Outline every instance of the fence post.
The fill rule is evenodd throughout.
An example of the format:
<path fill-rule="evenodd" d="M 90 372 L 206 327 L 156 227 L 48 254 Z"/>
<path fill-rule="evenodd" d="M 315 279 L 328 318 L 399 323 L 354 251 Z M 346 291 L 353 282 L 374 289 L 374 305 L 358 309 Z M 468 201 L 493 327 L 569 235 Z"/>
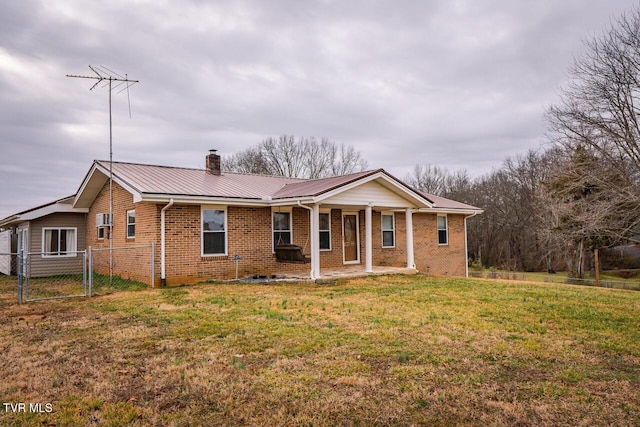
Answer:
<path fill-rule="evenodd" d="M 29 252 L 24 254 L 25 258 L 23 260 L 23 264 L 25 267 L 25 274 L 23 280 L 24 299 L 29 302 L 30 268 L 30 256 Z"/>
<path fill-rule="evenodd" d="M 154 287 L 155 283 L 155 242 L 152 242 L 151 245 L 151 258 L 150 256 L 151 262 L 151 269 L 150 267 L 151 273 L 151 278 L 150 283 L 152 288 Z"/>
<path fill-rule="evenodd" d="M 23 294 L 22 296 L 23 290 L 23 258 L 22 253 L 19 252 L 17 255 L 17 265 L 18 287 L 17 292 L 18 290 L 18 302 L 19 304 L 23 304 Z"/>
<path fill-rule="evenodd" d="M 88 296 L 92 298 L 93 288 L 93 263 L 92 248 L 90 245 L 88 248 Z"/>

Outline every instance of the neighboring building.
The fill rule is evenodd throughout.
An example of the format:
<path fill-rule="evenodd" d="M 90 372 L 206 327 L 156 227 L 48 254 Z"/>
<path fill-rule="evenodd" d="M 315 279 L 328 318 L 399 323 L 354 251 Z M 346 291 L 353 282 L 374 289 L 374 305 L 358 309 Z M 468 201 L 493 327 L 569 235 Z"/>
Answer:
<path fill-rule="evenodd" d="M 21 253 L 29 253 L 29 272 L 31 277 L 50 276 L 60 274 L 69 274 L 82 273 L 83 263 L 83 257 L 76 252 L 85 251 L 86 234 L 86 215 L 89 209 L 73 207 L 74 195 L 12 215 L 0 221 L 0 229 L 5 229 L 2 233 L 5 240 L 17 242 L 10 246 Z M 0 264 L 16 265 L 5 256 Z M 1 272 L 5 274 L 15 273 L 10 269 L 4 268 Z"/>
<path fill-rule="evenodd" d="M 467 272 L 466 219 L 483 211 L 478 208 L 416 191 L 381 169 L 322 179 L 309 180 L 220 172 L 220 157 L 213 149 L 206 159 L 206 169 L 193 169 L 115 162 L 111 163 L 113 204 L 113 236 L 109 235 L 109 162 L 95 160 L 73 200 L 73 209 L 88 213 L 85 227 L 78 227 L 78 235 L 86 229 L 86 246 L 108 247 L 110 236 L 114 247 L 140 245 L 158 242 L 156 260 L 156 284 L 165 283 L 171 285 L 211 279 L 232 279 L 236 273 L 235 257 L 240 256 L 239 275 L 269 274 L 306 268 L 300 264 L 277 261 L 276 247 L 283 244 L 297 244 L 311 261 L 307 266 L 311 278 L 320 278 L 324 269 L 333 269 L 348 265 L 359 265 L 368 273 L 377 265 L 415 268 L 434 275 L 466 276 Z M 123 258 L 115 264 L 130 271 L 135 270 L 135 260 Z"/>

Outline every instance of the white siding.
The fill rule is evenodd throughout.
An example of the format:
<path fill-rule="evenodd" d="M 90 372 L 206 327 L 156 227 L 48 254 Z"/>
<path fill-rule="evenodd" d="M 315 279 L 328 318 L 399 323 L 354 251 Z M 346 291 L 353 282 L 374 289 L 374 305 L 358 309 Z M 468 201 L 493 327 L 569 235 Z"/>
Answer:
<path fill-rule="evenodd" d="M 11 255 L 7 255 L 11 253 L 11 230 L 7 230 L 0 233 L 0 274 L 11 275 Z"/>
<path fill-rule="evenodd" d="M 399 208 L 408 207 L 413 207 L 412 203 L 386 188 L 382 185 L 373 181 L 370 181 L 354 188 L 345 191 L 322 201 L 322 204 L 355 205 L 365 205 L 372 202 L 374 206 L 379 207 Z"/>

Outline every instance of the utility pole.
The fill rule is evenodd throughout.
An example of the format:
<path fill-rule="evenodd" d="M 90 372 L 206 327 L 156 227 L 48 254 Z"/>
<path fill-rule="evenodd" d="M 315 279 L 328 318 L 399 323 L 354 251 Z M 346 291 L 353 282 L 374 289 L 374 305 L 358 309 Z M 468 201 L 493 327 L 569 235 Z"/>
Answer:
<path fill-rule="evenodd" d="M 96 88 L 99 84 L 103 83 L 102 87 L 108 87 L 109 128 L 109 222 L 108 226 L 109 252 L 110 285 L 112 285 L 113 267 L 113 243 L 112 239 L 113 223 L 113 172 L 112 168 L 113 156 L 112 108 L 112 91 L 124 85 L 125 87 L 116 93 L 120 93 L 126 89 L 129 103 L 129 114 L 131 118 L 131 113 L 129 93 L 128 88 L 139 81 L 128 79 L 128 75 L 123 76 L 103 66 L 97 66 L 93 67 L 89 64 L 89 68 L 96 74 L 93 76 L 71 75 L 67 74 L 66 77 L 97 80 L 89 90 Z M 116 82 L 115 86 L 112 84 Z"/>

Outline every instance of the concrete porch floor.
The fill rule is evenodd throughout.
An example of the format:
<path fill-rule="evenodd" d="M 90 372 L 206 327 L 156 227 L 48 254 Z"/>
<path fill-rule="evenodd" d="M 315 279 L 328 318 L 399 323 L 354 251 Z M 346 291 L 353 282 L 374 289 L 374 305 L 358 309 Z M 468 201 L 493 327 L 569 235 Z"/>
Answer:
<path fill-rule="evenodd" d="M 365 277 L 369 275 L 405 274 L 416 274 L 417 270 L 413 268 L 381 266 L 373 266 L 373 272 L 367 273 L 363 265 L 348 265 L 338 268 L 323 268 L 319 271 L 321 275 L 320 280 L 347 278 Z M 277 273 L 275 275 L 282 276 L 289 280 L 310 280 L 310 270 L 307 269 L 293 272 Z"/>

